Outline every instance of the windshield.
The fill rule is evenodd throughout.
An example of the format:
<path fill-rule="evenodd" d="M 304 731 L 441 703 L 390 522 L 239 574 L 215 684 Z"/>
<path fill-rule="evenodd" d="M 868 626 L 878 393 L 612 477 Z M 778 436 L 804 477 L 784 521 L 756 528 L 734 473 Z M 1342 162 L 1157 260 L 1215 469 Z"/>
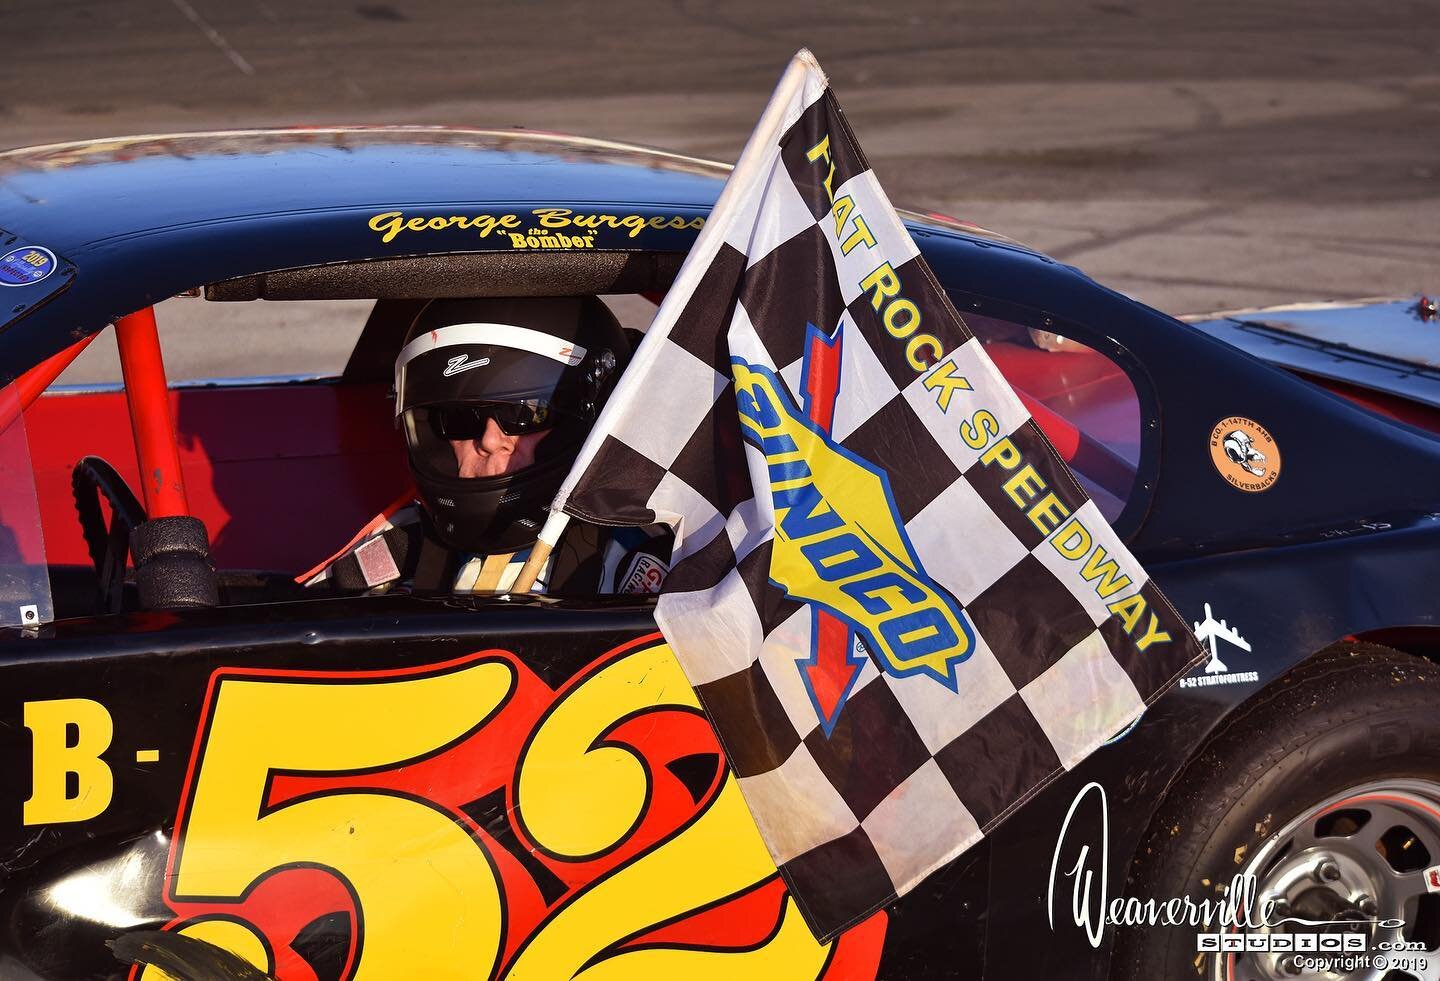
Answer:
<path fill-rule="evenodd" d="M 0 390 L 0 626 L 34 626 L 51 621 L 54 617 L 41 523 L 18 383 Z"/>

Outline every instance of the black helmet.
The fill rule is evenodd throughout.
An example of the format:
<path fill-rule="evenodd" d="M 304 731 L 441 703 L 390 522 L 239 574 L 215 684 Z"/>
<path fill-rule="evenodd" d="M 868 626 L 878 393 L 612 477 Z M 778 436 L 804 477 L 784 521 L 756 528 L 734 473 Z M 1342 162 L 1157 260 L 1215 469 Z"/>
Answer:
<path fill-rule="evenodd" d="M 422 309 L 407 333 L 395 370 L 397 420 L 404 432 L 421 502 L 442 542 L 462 551 L 491 553 L 514 551 L 535 542 L 549 506 L 622 368 L 629 346 L 615 317 L 596 296 L 579 297 L 536 297 L 431 301 Z M 546 431 L 531 465 L 498 476 L 461 478 L 450 440 L 479 438 L 491 417 L 509 434 Z"/>

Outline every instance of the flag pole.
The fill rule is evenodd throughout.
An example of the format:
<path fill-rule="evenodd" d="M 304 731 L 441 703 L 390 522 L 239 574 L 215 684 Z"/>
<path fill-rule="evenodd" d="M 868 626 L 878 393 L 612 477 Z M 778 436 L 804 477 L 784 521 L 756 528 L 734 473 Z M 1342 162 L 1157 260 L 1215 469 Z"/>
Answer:
<path fill-rule="evenodd" d="M 810 50 L 802 48 L 791 60 L 744 147 L 729 178 L 724 185 L 700 233 L 656 312 L 652 326 L 599 416 L 592 431 L 580 449 L 574 465 L 556 495 L 555 503 L 563 506 L 601 445 L 595 433 L 608 431 L 610 421 L 630 393 L 628 386 L 638 384 L 658 354 L 683 301 L 676 298 L 689 296 L 707 269 L 725 236 L 719 230 L 737 209 L 730 202 L 743 197 L 751 185 L 763 179 L 767 142 L 780 132 L 790 99 L 803 88 L 811 72 L 825 85 L 824 74 Z M 510 591 L 511 595 L 530 591 L 570 518 L 563 510 L 551 511 L 528 558 Z"/>
<path fill-rule="evenodd" d="M 725 238 L 724 230 L 743 209 L 733 202 L 743 200 L 751 187 L 766 177 L 766 142 L 781 133 L 789 100 L 804 87 L 811 72 L 824 84 L 824 75 L 810 50 L 801 49 L 788 65 L 720 193 L 702 228 L 659 306 L 650 327 L 599 414 L 570 471 L 558 490 L 551 507 L 564 506 L 604 441 L 596 435 L 612 432 L 613 424 L 647 378 L 661 352 L 671 327 L 684 308 L 685 299 L 695 290 Z"/>
<path fill-rule="evenodd" d="M 552 511 L 547 518 L 527 559 L 510 590 L 510 594 L 524 594 L 530 591 L 569 521 L 569 515 L 562 511 Z"/>

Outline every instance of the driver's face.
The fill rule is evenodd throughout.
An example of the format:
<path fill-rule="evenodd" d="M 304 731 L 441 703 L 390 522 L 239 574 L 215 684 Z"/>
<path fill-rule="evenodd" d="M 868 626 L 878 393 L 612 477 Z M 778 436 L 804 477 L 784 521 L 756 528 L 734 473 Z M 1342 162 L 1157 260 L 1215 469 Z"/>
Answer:
<path fill-rule="evenodd" d="M 506 435 L 493 419 L 488 419 L 484 434 L 478 439 L 450 441 L 457 462 L 458 476 L 464 478 L 498 476 L 531 465 L 534 461 L 535 450 L 539 442 L 547 435 L 548 431 L 516 436 Z"/>

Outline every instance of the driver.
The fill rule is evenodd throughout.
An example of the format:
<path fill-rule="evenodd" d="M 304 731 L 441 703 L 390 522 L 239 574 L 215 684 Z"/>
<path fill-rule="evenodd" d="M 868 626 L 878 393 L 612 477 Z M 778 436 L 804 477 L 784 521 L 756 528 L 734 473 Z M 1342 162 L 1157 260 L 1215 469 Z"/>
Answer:
<path fill-rule="evenodd" d="M 399 584 L 418 592 L 501 593 L 509 590 L 534 545 L 548 508 L 625 364 L 630 346 L 616 318 L 596 296 L 433 300 L 422 309 L 408 330 L 395 367 L 396 421 L 405 436 L 416 499 L 379 516 L 334 557 L 300 579 L 306 586 L 341 591 L 383 592 Z M 666 574 L 671 538 L 659 529 L 610 529 L 571 521 L 532 590 L 561 595 L 658 592 Z"/>

